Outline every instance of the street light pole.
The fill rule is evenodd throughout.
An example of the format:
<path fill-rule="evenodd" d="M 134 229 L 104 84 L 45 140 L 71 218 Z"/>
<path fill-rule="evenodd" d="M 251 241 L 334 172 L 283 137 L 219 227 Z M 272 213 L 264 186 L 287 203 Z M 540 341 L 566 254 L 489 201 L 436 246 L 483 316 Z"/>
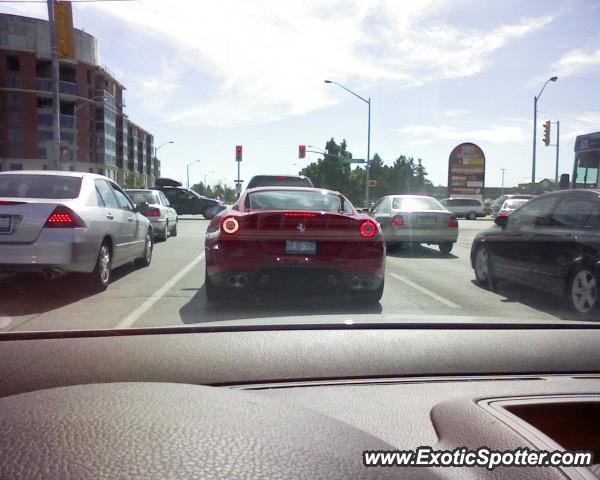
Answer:
<path fill-rule="evenodd" d="M 53 5 L 53 0 L 47 0 L 49 24 L 51 57 L 51 71 L 52 87 L 53 109 L 53 134 L 52 151 L 54 165 L 57 170 L 61 170 L 61 154 L 60 147 L 61 143 L 60 122 L 60 105 L 59 82 L 59 65 L 56 41 L 56 30 Z"/>
<path fill-rule="evenodd" d="M 559 77 L 553 76 L 546 81 L 538 95 L 534 97 L 534 111 L 533 134 L 533 143 L 532 166 L 532 179 L 531 181 L 532 185 L 532 189 L 535 184 L 536 164 L 536 144 L 537 122 L 537 104 L 545 88 L 549 82 L 556 82 Z"/>
<path fill-rule="evenodd" d="M 204 186 L 206 187 L 207 176 L 212 174 L 216 172 L 214 171 L 212 171 L 207 173 L 203 175 L 204 179 Z"/>
<path fill-rule="evenodd" d="M 189 174 L 189 168 L 192 164 L 200 162 L 202 160 L 196 160 L 187 164 L 187 189 L 191 188 L 190 187 Z"/>
<path fill-rule="evenodd" d="M 501 168 L 502 175 L 501 188 L 501 195 L 503 195 L 504 189 L 504 180 L 506 168 Z"/>
<path fill-rule="evenodd" d="M 324 80 L 325 83 L 330 84 L 334 84 L 338 86 L 367 104 L 368 106 L 368 130 L 367 147 L 366 170 L 365 195 L 365 199 L 366 207 L 369 207 L 369 191 L 370 169 L 370 147 L 371 125 L 371 98 L 366 99 L 344 86 L 334 81 L 328 80 Z"/>
<path fill-rule="evenodd" d="M 154 152 L 154 158 L 157 158 L 157 153 L 159 149 L 168 144 L 173 144 L 176 142 L 172 141 L 169 141 L 162 144 L 157 147 L 155 147 Z"/>
<path fill-rule="evenodd" d="M 559 169 L 559 153 L 560 131 L 560 121 L 557 121 L 556 124 L 557 128 L 556 147 L 556 154 L 555 175 L 555 183 L 559 184 L 558 183 Z"/>

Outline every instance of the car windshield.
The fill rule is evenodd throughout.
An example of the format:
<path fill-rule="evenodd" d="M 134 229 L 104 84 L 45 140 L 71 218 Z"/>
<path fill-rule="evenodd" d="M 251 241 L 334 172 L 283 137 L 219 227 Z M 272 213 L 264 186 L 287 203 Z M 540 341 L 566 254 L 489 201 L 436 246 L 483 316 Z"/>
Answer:
<path fill-rule="evenodd" d="M 168 328 L 264 328 L 332 323 L 343 328 L 360 323 L 406 325 L 435 322 L 480 324 L 600 321 L 600 244 L 600 190 L 598 186 L 600 147 L 600 0 L 577 1 L 321 0 L 300 1 L 116 0 L 0 0 L 0 332 Z"/>
<path fill-rule="evenodd" d="M 73 199 L 79 196 L 81 185 L 81 178 L 73 176 L 45 175 L 26 174 L 13 174 L 9 175 L 0 175 L 0 197 L 15 198 L 65 199 Z"/>
<path fill-rule="evenodd" d="M 153 204 L 158 202 L 153 193 L 148 191 L 126 191 L 129 197 L 135 204 L 142 203 L 146 203 Z"/>
<path fill-rule="evenodd" d="M 392 209 L 395 210 L 409 211 L 428 210 L 446 210 L 436 199 L 425 197 L 405 197 L 403 198 L 394 198 L 392 201 Z"/>
<path fill-rule="evenodd" d="M 248 193 L 247 205 L 252 210 L 289 210 L 310 211 L 341 212 L 341 202 L 339 196 L 331 193 L 316 191 L 294 191 L 273 190 L 269 191 L 257 191 Z"/>

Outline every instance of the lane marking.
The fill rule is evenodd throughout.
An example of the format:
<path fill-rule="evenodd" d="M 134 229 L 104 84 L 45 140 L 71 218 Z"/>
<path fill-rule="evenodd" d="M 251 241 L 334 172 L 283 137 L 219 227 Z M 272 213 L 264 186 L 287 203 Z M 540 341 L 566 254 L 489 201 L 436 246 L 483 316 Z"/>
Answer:
<path fill-rule="evenodd" d="M 455 309 L 461 309 L 461 306 L 451 301 L 416 283 L 400 275 L 393 273 L 389 273 L 392 277 L 402 282 L 411 287 L 449 307 Z"/>
<path fill-rule="evenodd" d="M 145 301 L 137 308 L 121 321 L 115 328 L 120 329 L 125 328 L 129 328 L 144 314 L 156 303 L 177 283 L 205 258 L 205 253 L 204 252 L 184 267 L 172 277 L 160 288 L 156 291 Z"/>

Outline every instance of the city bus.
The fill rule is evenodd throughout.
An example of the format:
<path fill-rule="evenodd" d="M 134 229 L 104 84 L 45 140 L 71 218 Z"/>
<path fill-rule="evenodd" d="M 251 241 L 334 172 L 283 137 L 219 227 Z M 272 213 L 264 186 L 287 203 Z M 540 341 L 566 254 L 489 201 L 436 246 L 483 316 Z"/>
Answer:
<path fill-rule="evenodd" d="M 574 164 L 571 188 L 598 188 L 600 161 L 600 132 L 577 136 L 574 150 L 575 154 Z"/>

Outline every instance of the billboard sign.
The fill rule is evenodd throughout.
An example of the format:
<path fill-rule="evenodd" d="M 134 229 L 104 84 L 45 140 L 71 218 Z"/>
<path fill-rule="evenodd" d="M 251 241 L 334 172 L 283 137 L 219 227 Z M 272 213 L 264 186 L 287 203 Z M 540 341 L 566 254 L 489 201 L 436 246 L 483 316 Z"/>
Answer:
<path fill-rule="evenodd" d="M 59 58 L 70 59 L 74 59 L 76 54 L 75 49 L 72 9 L 71 2 L 67 1 L 59 1 L 53 0 L 53 7 L 56 30 L 56 45 Z"/>
<path fill-rule="evenodd" d="M 484 192 L 485 162 L 485 157 L 483 152 L 480 147 L 472 143 L 462 143 L 454 148 L 451 153 L 449 158 L 448 179 L 448 196 L 475 196 L 483 198 Z"/>

